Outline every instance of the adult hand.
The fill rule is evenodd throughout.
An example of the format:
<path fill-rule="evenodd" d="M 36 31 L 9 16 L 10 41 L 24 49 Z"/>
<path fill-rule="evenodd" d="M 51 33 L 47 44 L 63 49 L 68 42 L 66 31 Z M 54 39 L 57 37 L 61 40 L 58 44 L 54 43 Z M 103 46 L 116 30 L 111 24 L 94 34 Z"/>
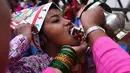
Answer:
<path fill-rule="evenodd" d="M 83 37 L 81 41 L 79 46 L 73 46 L 71 47 L 75 50 L 79 57 L 82 57 L 85 53 L 87 49 L 87 44 L 84 37 Z"/>
<path fill-rule="evenodd" d="M 31 40 L 32 36 L 32 30 L 33 32 L 35 28 L 36 31 L 36 27 L 33 27 L 35 26 L 28 23 L 26 24 L 21 24 L 18 26 L 16 28 L 14 32 L 16 36 L 17 35 L 22 34 L 26 36 L 28 40 Z"/>
<path fill-rule="evenodd" d="M 96 7 L 98 8 L 94 8 L 90 10 L 86 11 L 83 12 L 81 18 L 81 22 L 84 28 L 84 30 L 86 30 L 90 27 L 96 25 L 100 25 L 100 26 L 104 24 L 105 24 L 105 20 L 104 11 L 101 7 Z"/>

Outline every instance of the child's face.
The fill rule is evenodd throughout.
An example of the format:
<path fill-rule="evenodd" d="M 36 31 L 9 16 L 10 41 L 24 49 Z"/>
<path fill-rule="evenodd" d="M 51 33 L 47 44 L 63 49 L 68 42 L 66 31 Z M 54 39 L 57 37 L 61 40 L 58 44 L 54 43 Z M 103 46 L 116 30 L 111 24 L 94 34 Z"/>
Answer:
<path fill-rule="evenodd" d="M 56 9 L 50 9 L 47 14 L 46 18 L 44 22 L 43 30 L 40 31 L 44 31 L 46 33 L 47 37 L 49 40 L 50 41 L 59 46 L 67 45 L 76 46 L 74 45 L 79 45 L 80 41 L 81 40 L 77 40 L 77 38 L 73 37 L 75 36 L 70 35 L 70 29 L 75 26 L 68 20 L 62 17 L 62 12 L 60 10 Z"/>

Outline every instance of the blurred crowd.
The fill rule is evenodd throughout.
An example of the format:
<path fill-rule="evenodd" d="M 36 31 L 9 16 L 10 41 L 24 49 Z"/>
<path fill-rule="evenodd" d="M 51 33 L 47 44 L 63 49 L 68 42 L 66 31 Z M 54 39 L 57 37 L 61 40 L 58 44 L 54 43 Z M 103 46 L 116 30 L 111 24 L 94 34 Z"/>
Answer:
<path fill-rule="evenodd" d="M 78 16 L 78 12 L 80 8 L 82 8 L 87 4 L 88 0 L 8 0 L 9 8 L 10 6 L 10 11 L 13 13 L 21 10 L 24 9 L 36 6 L 39 6 L 45 4 L 49 2 L 53 2 L 57 5 L 62 9 L 64 13 L 63 12 L 64 17 L 72 21 L 73 22 L 77 22 L 75 21 L 77 16 Z"/>
<path fill-rule="evenodd" d="M 35 6 L 39 1 L 41 1 L 39 2 L 43 4 L 49 2 L 46 0 L 43 1 L 43 0 L 8 0 L 9 5 L 11 10 L 11 12 L 19 11 L 23 9 L 29 8 Z"/>

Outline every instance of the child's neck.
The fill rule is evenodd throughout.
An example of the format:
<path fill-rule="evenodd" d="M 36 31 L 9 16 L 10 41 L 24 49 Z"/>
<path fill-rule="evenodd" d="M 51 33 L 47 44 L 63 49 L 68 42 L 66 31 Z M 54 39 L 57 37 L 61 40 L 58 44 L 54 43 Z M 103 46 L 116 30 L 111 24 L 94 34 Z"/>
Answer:
<path fill-rule="evenodd" d="M 52 43 L 47 43 L 44 48 L 44 50 L 43 48 L 44 52 L 46 52 L 49 56 L 54 57 L 58 54 L 57 53 L 60 49 L 61 48 Z"/>

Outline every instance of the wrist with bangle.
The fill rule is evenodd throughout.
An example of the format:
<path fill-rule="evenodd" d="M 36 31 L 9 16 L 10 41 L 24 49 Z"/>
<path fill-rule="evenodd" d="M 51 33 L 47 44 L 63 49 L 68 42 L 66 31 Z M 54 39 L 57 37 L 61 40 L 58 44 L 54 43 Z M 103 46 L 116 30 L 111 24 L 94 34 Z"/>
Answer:
<path fill-rule="evenodd" d="M 50 65 L 50 67 L 53 67 L 59 69 L 61 71 L 63 72 L 61 73 L 70 73 L 73 66 L 75 66 L 77 64 L 78 58 L 76 51 L 70 46 L 62 46 L 62 48 L 59 52 L 57 56 L 53 59 Z M 102 27 L 98 26 L 91 26 L 90 29 L 89 27 L 85 33 L 86 39 L 88 35 L 92 32 L 97 30 L 101 30 L 105 32 L 105 31 Z"/>
<path fill-rule="evenodd" d="M 98 30 L 102 30 L 104 33 L 105 31 L 102 27 L 98 26 L 92 26 L 88 28 L 85 32 L 85 37 L 88 38 L 88 35 L 92 32 Z"/>
<path fill-rule="evenodd" d="M 54 58 L 51 63 L 50 66 L 51 67 L 57 68 L 63 72 L 64 73 L 70 73 L 73 66 L 75 66 L 77 62 L 77 54 L 75 50 L 70 46 L 63 46 L 61 50 L 59 51 L 57 56 L 55 57 Z"/>

